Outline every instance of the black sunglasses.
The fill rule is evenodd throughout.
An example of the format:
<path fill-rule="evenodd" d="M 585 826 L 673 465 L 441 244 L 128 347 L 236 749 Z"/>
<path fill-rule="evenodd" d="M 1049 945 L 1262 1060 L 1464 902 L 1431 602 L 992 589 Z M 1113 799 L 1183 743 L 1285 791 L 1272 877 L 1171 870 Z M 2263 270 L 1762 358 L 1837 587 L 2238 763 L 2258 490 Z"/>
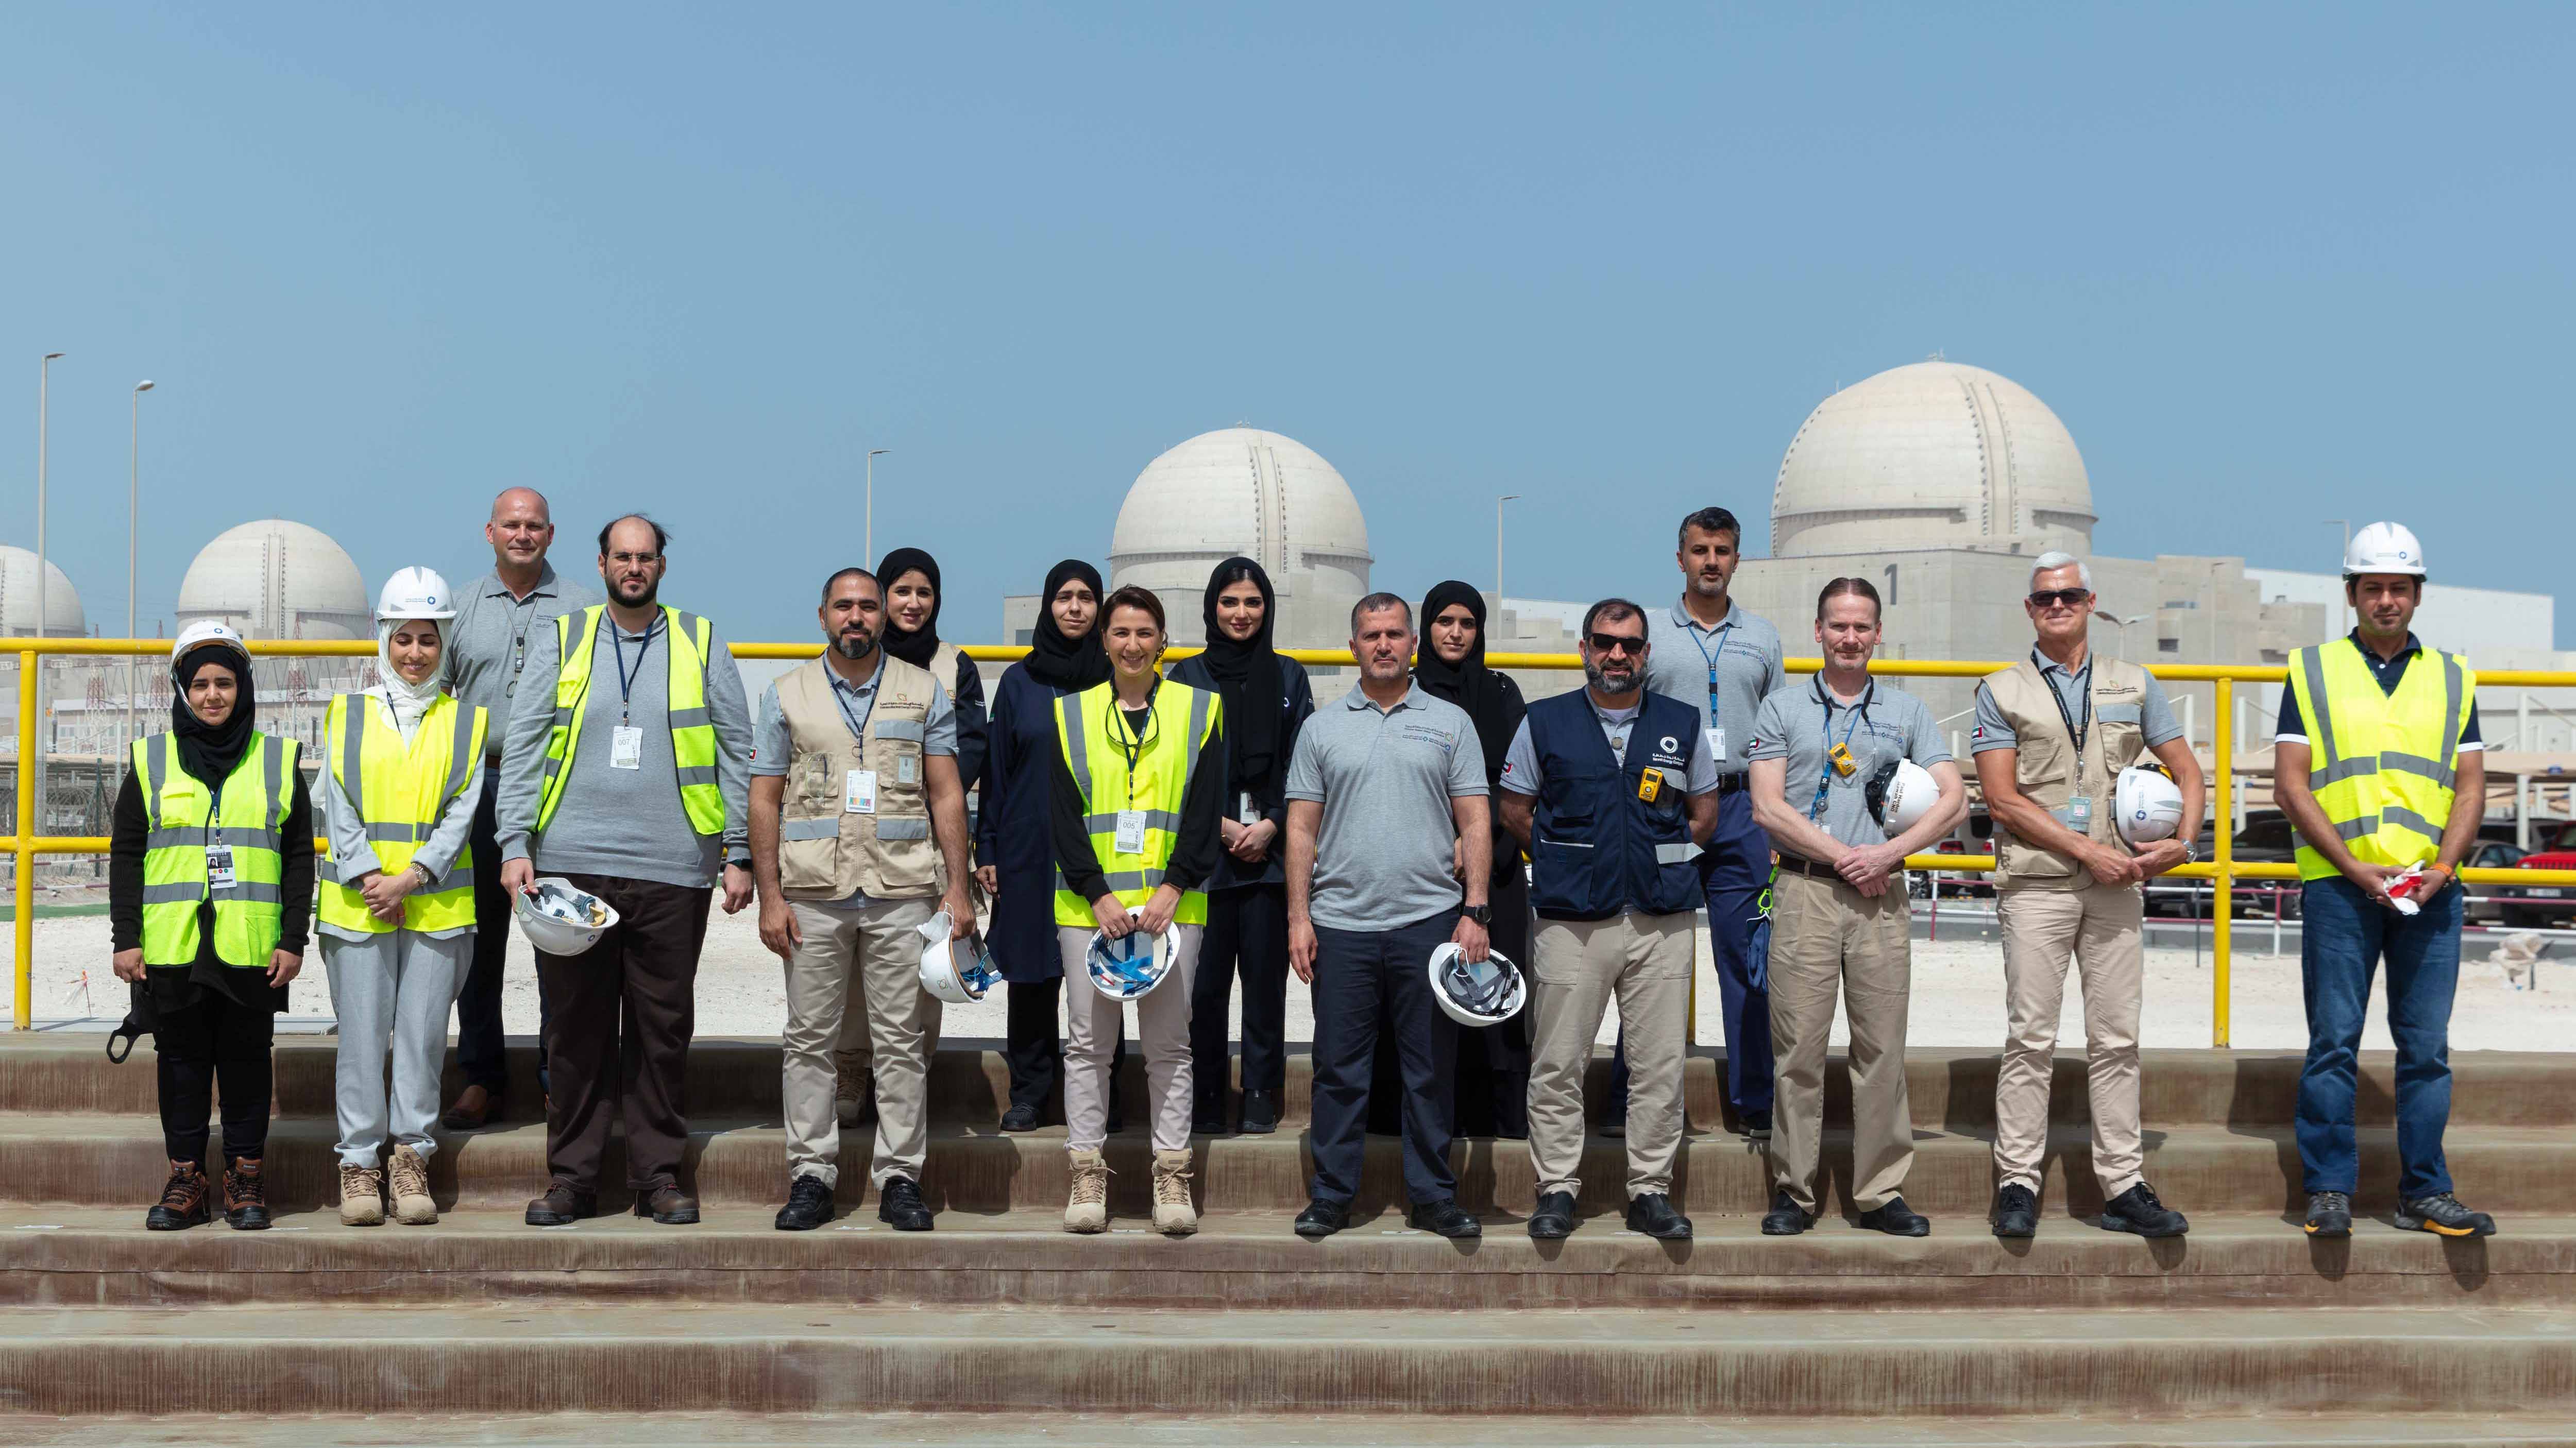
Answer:
<path fill-rule="evenodd" d="M 1596 632 L 1587 635 L 1590 646 L 1596 653 L 1621 653 L 1631 656 L 1643 656 L 1647 649 L 1647 640 L 1642 637 L 1612 635 Z"/>
<path fill-rule="evenodd" d="M 2028 601 L 2034 608 L 2045 608 L 2057 603 L 2072 607 L 2081 605 L 2092 597 L 2090 590 L 2082 588 L 2067 588 L 2055 590 L 2038 590 L 2028 594 Z"/>

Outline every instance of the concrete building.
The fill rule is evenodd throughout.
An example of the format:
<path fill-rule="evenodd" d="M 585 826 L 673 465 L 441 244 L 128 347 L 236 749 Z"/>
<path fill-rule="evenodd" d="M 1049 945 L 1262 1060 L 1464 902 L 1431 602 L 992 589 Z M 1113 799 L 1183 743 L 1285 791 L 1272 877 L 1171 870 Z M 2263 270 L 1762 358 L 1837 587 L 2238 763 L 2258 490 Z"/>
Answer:
<path fill-rule="evenodd" d="M 369 594 L 353 560 L 332 538 L 306 525 L 281 518 L 241 524 L 220 534 L 200 551 L 183 577 L 177 604 L 178 628 L 204 618 L 228 622 L 246 637 L 274 639 L 356 639 L 373 637 Z"/>

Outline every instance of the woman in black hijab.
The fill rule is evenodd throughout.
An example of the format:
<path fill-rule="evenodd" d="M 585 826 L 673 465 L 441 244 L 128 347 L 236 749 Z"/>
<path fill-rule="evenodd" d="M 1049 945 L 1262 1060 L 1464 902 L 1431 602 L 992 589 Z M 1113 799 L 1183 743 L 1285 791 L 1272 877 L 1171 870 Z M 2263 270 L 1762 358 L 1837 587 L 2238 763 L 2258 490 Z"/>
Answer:
<path fill-rule="evenodd" d="M 1172 681 L 1219 693 L 1228 755 L 1228 799 L 1218 871 L 1208 884 L 1208 918 L 1193 988 L 1192 1037 L 1195 1133 L 1223 1133 L 1229 1121 L 1228 1021 L 1233 979 L 1239 970 L 1244 987 L 1241 1131 L 1258 1134 L 1276 1130 L 1285 1078 L 1285 1000 L 1288 964 L 1284 855 L 1285 777 L 1298 730 L 1315 709 L 1304 667 L 1272 648 L 1277 609 L 1272 584 L 1257 561 L 1236 556 L 1217 564 L 1202 598 L 1206 650 L 1169 668 Z"/>
<path fill-rule="evenodd" d="M 1432 587 L 1421 605 L 1422 639 L 1415 667 L 1415 680 L 1427 691 L 1457 705 L 1471 717 L 1482 749 L 1489 788 L 1498 791 L 1504 758 L 1527 710 L 1514 680 L 1485 665 L 1486 608 L 1480 593 L 1465 582 L 1447 581 Z M 1458 1033 L 1456 1133 L 1525 1139 L 1529 1046 L 1527 1011 L 1502 1024 Z M 1496 810 L 1492 850 L 1490 945 L 1526 971 L 1531 969 L 1528 885 L 1519 844 L 1500 824 Z"/>
<path fill-rule="evenodd" d="M 987 745 L 987 715 L 985 691 L 975 663 L 954 644 L 941 640 L 936 627 L 944 594 L 939 566 L 928 552 L 909 547 L 891 550 L 875 570 L 883 593 L 886 621 L 881 646 L 892 656 L 930 671 L 949 692 L 957 730 L 957 765 L 960 779 L 971 788 L 980 778 Z"/>
<path fill-rule="evenodd" d="M 110 825 L 110 916 L 114 972 L 134 986 L 136 1018 L 154 1021 L 159 1098 L 170 1176 L 145 1225 L 154 1230 L 181 1229 L 210 1219 L 212 1190 L 206 1156 L 216 1082 L 221 1081 L 224 1211 L 231 1226 L 251 1231 L 269 1226 L 262 1169 L 271 1095 L 274 1015 L 287 1007 L 287 984 L 299 973 L 315 896 L 312 811 L 295 741 L 259 733 L 249 655 L 230 628 L 193 624 L 174 650 L 171 729 L 135 742 Z M 194 885 L 197 902 L 147 902 L 147 883 L 157 895 Z"/>

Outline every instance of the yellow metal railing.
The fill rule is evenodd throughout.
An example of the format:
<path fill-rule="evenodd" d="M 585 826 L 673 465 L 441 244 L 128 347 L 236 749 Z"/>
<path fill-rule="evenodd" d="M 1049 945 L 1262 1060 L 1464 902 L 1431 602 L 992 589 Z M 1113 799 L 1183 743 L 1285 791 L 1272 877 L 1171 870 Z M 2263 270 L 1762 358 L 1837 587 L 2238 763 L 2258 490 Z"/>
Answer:
<path fill-rule="evenodd" d="M 27 706 L 42 658 L 48 655 L 168 657 L 168 640 L 21 638 L 12 641 L 20 667 L 16 729 L 20 769 L 13 831 L 0 844 L 15 859 L 15 1028 L 28 1029 L 32 1022 L 33 868 L 36 855 L 105 853 L 111 843 L 103 837 L 33 837 L 35 792 L 24 764 L 36 755 L 36 713 Z M 2233 887 L 2238 880 L 2297 878 L 2291 865 L 2234 863 L 2232 830 L 2216 829 L 2214 859 L 2175 868 L 2165 878 L 2211 879 L 2213 886 L 2213 1047 L 2230 1045 Z M 2155 665 L 2147 671 L 2166 682 L 2211 682 L 2215 687 L 2210 807 L 2213 819 L 2230 819 L 2234 784 L 2229 740 L 2236 683 L 2283 683 L 2287 669 L 2278 665 Z M 1871 669 L 1877 676 L 1980 678 L 2010 666 L 2005 662 L 1880 660 Z M 260 657 L 375 657 L 372 641 L 260 641 L 248 645 Z M 2466 884 L 2576 885 L 2576 871 L 2465 869 L 2459 877 Z M 2576 671 L 2480 671 L 2479 687 L 2576 687 Z M 1964 874 L 1991 872 L 1993 856 L 1926 854 L 1907 858 L 1908 869 Z M 819 656 L 821 643 L 731 643 L 737 659 L 800 660 Z M 1577 669 L 1581 660 L 1572 654 L 1492 653 L 1488 666 L 1519 670 Z M 1345 650 L 1291 649 L 1280 652 L 1310 666 L 1350 666 L 1354 658 Z M 1013 662 L 1030 651 L 1020 646 L 968 645 L 961 651 L 978 661 Z M 1821 669 L 1821 658 L 1790 658 L 1785 668 L 1795 675 Z M 1165 657 L 1175 661 L 1200 650 L 1175 647 Z"/>

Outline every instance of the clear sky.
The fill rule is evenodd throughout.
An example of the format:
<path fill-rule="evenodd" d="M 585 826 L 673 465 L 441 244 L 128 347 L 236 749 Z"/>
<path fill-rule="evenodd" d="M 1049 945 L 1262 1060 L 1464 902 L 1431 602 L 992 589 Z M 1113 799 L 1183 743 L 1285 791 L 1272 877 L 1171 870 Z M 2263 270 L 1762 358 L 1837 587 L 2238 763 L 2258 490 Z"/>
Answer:
<path fill-rule="evenodd" d="M 1298 437 L 1347 475 L 1367 509 L 1379 583 L 1412 594 L 1448 575 L 1491 584 L 1493 495 L 1516 491 L 1509 582 L 1543 597 L 1670 589 L 1671 520 L 1710 501 L 1741 513 L 1761 553 L 1778 459 L 1805 412 L 1836 387 L 1938 350 L 2015 377 L 2061 414 L 2087 456 L 2106 554 L 2237 553 L 2268 567 L 2332 569 L 2339 518 L 2402 517 L 2423 534 L 2438 577 L 2576 596 L 2569 560 L 2573 16 L 2570 7 L 1433 7 L 269 6 L 13 7 L 0 33 L 0 539 L 31 545 L 37 356 L 54 349 L 51 552 L 82 588 L 93 622 L 121 623 L 128 388 L 145 376 L 142 616 L 166 619 L 188 558 L 224 526 L 284 514 L 338 537 L 374 585 L 401 564 L 479 568 L 482 508 L 502 485 L 544 488 L 569 535 L 641 506 L 676 531 L 666 595 L 745 637 L 804 637 L 818 579 L 859 555 L 861 458 L 880 446 L 877 542 L 927 545 L 947 568 L 950 637 L 999 639 L 999 603 L 1068 552 L 1101 559 L 1123 489 L 1159 450 L 1240 420 Z"/>

